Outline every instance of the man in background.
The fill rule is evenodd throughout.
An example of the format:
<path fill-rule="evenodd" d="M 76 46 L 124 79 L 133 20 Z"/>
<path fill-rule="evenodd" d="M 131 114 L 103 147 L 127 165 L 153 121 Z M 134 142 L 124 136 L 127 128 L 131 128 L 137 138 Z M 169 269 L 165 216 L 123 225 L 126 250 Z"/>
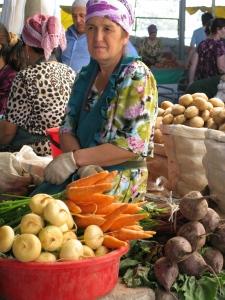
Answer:
<path fill-rule="evenodd" d="M 86 6 L 87 0 L 75 0 L 72 5 L 71 13 L 72 11 L 73 24 L 67 29 L 66 33 L 67 45 L 66 49 L 62 52 L 61 59 L 62 63 L 64 63 L 71 67 L 71 68 L 77 72 L 79 72 L 81 68 L 89 63 L 90 57 L 88 50 L 87 41 L 85 32 L 85 28 Z"/>

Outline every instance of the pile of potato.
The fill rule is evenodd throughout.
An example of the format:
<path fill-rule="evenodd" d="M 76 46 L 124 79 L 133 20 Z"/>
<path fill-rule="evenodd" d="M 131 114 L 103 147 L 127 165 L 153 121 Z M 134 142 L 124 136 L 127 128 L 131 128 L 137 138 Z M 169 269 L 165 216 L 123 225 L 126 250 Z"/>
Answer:
<path fill-rule="evenodd" d="M 212 98 L 208 99 L 207 95 L 203 93 L 196 93 L 192 94 L 187 94 L 180 96 L 178 104 L 174 104 L 169 101 L 163 101 L 160 105 L 156 122 L 155 136 L 154 139 L 155 143 L 163 143 L 162 134 L 160 130 L 161 124 L 169 125 L 170 124 L 181 124 L 192 127 L 199 128 L 203 127 L 225 131 L 225 111 L 224 102 L 218 98 Z"/>

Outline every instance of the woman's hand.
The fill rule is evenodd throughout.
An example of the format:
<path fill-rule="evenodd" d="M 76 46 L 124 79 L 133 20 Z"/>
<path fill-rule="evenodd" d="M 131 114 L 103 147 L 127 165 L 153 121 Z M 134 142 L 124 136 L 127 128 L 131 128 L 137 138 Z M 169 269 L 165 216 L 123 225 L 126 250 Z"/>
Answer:
<path fill-rule="evenodd" d="M 60 184 L 64 182 L 67 178 L 77 170 L 77 165 L 72 151 L 70 152 L 64 153 L 58 156 L 50 162 L 46 168 L 45 167 L 44 176 L 46 181 L 51 183 L 54 184 Z"/>
<path fill-rule="evenodd" d="M 80 178 L 87 177 L 94 174 L 99 173 L 105 170 L 100 167 L 101 166 L 95 165 L 87 165 L 89 166 L 80 167 L 77 172 Z"/>

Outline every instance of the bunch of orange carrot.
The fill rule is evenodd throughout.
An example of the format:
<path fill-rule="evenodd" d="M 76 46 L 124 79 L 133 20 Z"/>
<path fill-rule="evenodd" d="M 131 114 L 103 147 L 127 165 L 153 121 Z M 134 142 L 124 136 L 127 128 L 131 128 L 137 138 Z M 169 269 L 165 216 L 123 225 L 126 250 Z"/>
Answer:
<path fill-rule="evenodd" d="M 122 246 L 126 246 L 128 240 L 144 239 L 152 237 L 157 232 L 153 231 L 144 231 L 142 227 L 139 225 L 139 221 L 150 216 L 148 213 L 144 213 L 141 206 L 145 202 L 133 203 L 123 203 L 117 202 L 117 196 L 107 194 L 114 186 L 114 182 L 118 171 L 107 172 L 109 171 L 102 171 L 102 172 L 77 180 L 68 185 L 66 189 L 66 196 L 67 200 L 65 201 L 70 211 L 73 215 L 78 228 L 85 228 L 90 225 L 98 225 L 104 233 L 104 240 L 103 245 L 112 249 L 118 248 Z"/>

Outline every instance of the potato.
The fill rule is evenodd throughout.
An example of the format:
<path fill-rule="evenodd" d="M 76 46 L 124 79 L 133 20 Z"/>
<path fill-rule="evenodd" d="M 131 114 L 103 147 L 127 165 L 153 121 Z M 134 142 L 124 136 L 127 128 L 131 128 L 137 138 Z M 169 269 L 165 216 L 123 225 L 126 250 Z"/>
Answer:
<path fill-rule="evenodd" d="M 197 116 L 194 117 L 189 120 L 189 126 L 193 127 L 200 128 L 204 126 L 204 121 L 201 117 Z"/>
<path fill-rule="evenodd" d="M 167 114 L 167 115 L 163 117 L 162 123 L 165 124 L 172 124 L 173 122 L 174 117 L 173 116 L 172 114 Z"/>
<path fill-rule="evenodd" d="M 163 135 L 160 129 L 155 129 L 154 136 L 154 143 L 163 144 Z"/>
<path fill-rule="evenodd" d="M 208 120 L 210 118 L 210 114 L 209 110 L 205 110 L 203 111 L 202 111 L 200 115 L 204 121 L 204 122 Z"/>
<path fill-rule="evenodd" d="M 159 107 L 158 110 L 158 116 L 162 116 L 164 112 L 164 109 L 163 109 Z"/>
<path fill-rule="evenodd" d="M 179 104 L 175 104 L 172 108 L 172 112 L 171 110 L 172 115 L 176 116 L 181 114 L 185 111 L 185 107 Z"/>
<path fill-rule="evenodd" d="M 166 109 L 173 106 L 174 104 L 171 102 L 166 100 L 162 102 L 161 101 L 160 107 L 165 110 Z"/>
<path fill-rule="evenodd" d="M 221 99 L 217 98 L 211 98 L 208 100 L 213 106 L 214 107 L 224 107 L 224 103 Z"/>
<path fill-rule="evenodd" d="M 187 108 L 186 109 L 184 113 L 185 118 L 189 119 L 195 117 L 196 115 L 197 117 L 199 113 L 199 109 L 195 106 L 190 106 Z"/>
<path fill-rule="evenodd" d="M 224 123 L 224 119 L 220 117 L 220 115 L 221 111 L 215 111 L 213 115 L 213 119 L 217 125 L 222 125 L 220 124 Z"/>
<path fill-rule="evenodd" d="M 186 120 L 185 116 L 183 115 L 185 114 L 180 114 L 182 115 L 175 116 L 173 122 L 173 124 L 183 124 Z"/>
<path fill-rule="evenodd" d="M 210 117 L 214 118 L 214 116 L 218 113 L 224 109 L 221 107 L 213 107 L 213 108 L 210 112 Z"/>
<path fill-rule="evenodd" d="M 208 107 L 207 100 L 201 97 L 198 97 L 194 98 L 194 99 L 192 103 L 192 105 L 194 105 L 201 111 L 206 110 Z"/>
<path fill-rule="evenodd" d="M 208 101 L 208 96 L 204 93 L 198 92 L 193 94 L 192 95 L 193 100 L 194 99 L 199 97 L 203 98 Z"/>
<path fill-rule="evenodd" d="M 156 129 L 160 128 L 160 125 L 161 127 L 163 117 L 161 115 L 159 118 L 159 115 L 156 119 L 155 127 Z"/>
<path fill-rule="evenodd" d="M 171 114 L 172 110 L 172 107 L 168 107 L 168 108 L 164 110 L 163 116 L 166 116 L 167 114 Z"/>
<path fill-rule="evenodd" d="M 214 118 L 209 118 L 206 122 L 206 127 L 210 129 L 217 129 L 217 125 L 213 119 Z"/>
<path fill-rule="evenodd" d="M 193 99 L 192 95 L 190 94 L 187 94 L 180 96 L 178 101 L 180 105 L 187 107 L 188 106 L 192 103 Z"/>
<path fill-rule="evenodd" d="M 225 120 L 225 109 L 222 110 L 218 113 L 220 118 L 224 120 Z"/>
<path fill-rule="evenodd" d="M 210 112 L 213 108 L 213 107 L 212 103 L 210 103 L 209 101 L 207 102 L 208 108 L 207 108 Z"/>
<path fill-rule="evenodd" d="M 219 130 L 225 132 L 225 122 L 224 124 L 220 125 Z"/>

